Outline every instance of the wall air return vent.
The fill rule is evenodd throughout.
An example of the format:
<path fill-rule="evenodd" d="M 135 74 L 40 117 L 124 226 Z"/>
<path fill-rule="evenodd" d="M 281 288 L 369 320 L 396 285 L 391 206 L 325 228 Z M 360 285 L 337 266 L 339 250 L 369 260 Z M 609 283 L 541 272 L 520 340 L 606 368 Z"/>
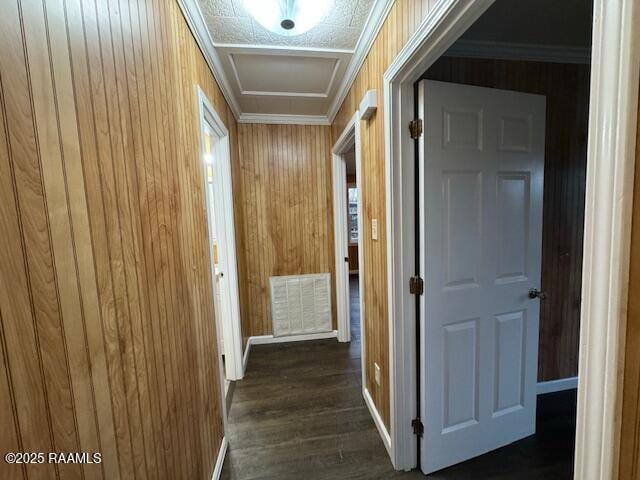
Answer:
<path fill-rule="evenodd" d="M 330 273 L 322 273 L 314 274 L 290 276 L 274 276 L 270 278 L 273 336 L 278 337 L 290 335 L 295 335 L 328 332 L 332 330 L 331 319 L 331 306 Z"/>

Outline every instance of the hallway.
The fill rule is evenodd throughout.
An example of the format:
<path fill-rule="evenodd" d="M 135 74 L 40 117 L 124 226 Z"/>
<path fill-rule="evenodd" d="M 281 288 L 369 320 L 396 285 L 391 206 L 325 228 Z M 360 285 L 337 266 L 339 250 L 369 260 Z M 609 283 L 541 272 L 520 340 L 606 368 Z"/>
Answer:
<path fill-rule="evenodd" d="M 221 477 L 228 480 L 273 479 L 320 479 L 415 478 L 410 474 L 395 472 L 362 397 L 360 366 L 360 341 L 357 287 L 357 276 L 351 276 L 351 316 L 352 342 L 348 344 L 338 343 L 334 339 L 292 343 L 252 346 L 246 377 L 237 383 L 229 415 L 229 429 L 230 445 Z"/>
<path fill-rule="evenodd" d="M 640 27 L 640 0 L 8 0 L 0 17 L 0 393 L 0 480 L 283 480 L 640 480 Z"/>

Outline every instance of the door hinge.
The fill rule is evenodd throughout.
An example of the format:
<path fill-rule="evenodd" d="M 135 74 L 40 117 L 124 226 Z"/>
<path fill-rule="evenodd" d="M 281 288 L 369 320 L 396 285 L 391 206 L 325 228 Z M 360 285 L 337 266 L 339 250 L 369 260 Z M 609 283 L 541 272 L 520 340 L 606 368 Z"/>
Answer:
<path fill-rule="evenodd" d="M 418 436 L 422 437 L 424 432 L 424 428 L 423 424 L 419 418 L 416 418 L 412 420 L 411 425 L 412 426 L 414 435 L 418 435 Z"/>
<path fill-rule="evenodd" d="M 416 119 L 409 122 L 409 128 L 410 134 L 412 139 L 417 139 L 422 136 L 423 130 L 423 123 L 422 119 Z"/>
<path fill-rule="evenodd" d="M 415 276 L 410 278 L 409 287 L 410 285 L 410 293 L 413 295 L 422 295 L 424 292 L 424 282 L 422 278 L 418 276 Z"/>

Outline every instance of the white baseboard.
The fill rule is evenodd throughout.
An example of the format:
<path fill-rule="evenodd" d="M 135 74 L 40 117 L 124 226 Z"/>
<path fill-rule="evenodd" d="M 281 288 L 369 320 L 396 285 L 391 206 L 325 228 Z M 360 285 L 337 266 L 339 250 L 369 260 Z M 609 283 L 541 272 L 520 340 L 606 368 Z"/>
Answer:
<path fill-rule="evenodd" d="M 221 476 L 223 466 L 228 446 L 228 441 L 226 435 L 222 440 L 222 441 L 216 462 L 212 477 L 212 480 L 219 480 Z"/>
<path fill-rule="evenodd" d="M 578 376 L 574 377 L 570 377 L 551 381 L 538 382 L 537 387 L 537 395 L 556 392 L 568 390 L 572 389 L 576 389 L 578 385 Z"/>
<path fill-rule="evenodd" d="M 334 331 L 327 332 L 307 334 L 283 336 L 279 337 L 274 337 L 273 335 L 253 336 L 249 338 L 249 344 L 255 345 L 294 342 L 333 338 L 337 337 L 337 330 L 332 330 Z"/>
<path fill-rule="evenodd" d="M 249 356 L 251 345 L 251 337 L 248 337 L 243 356 L 243 377 L 246 373 L 246 372 Z"/>
<path fill-rule="evenodd" d="M 390 457 L 392 457 L 391 446 L 391 441 L 390 436 L 383 421 L 367 388 L 363 388 L 363 397 L 373 419 L 379 433 L 383 441 L 385 447 Z"/>

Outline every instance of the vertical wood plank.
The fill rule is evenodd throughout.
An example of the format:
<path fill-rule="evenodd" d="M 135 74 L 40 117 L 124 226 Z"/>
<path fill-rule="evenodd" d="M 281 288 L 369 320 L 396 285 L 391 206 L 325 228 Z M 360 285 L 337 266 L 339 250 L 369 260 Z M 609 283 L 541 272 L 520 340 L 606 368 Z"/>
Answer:
<path fill-rule="evenodd" d="M 2 165 L 3 191 L 7 201 L 3 214 L 3 234 L 10 234 L 12 239 L 6 239 L 8 248 L 3 259 L 3 303 L 9 312 L 3 314 L 10 366 L 15 365 L 13 375 L 21 428 L 26 433 L 22 436 L 23 448 L 33 451 L 48 451 L 57 445 L 68 446 L 75 444 L 75 425 L 61 327 L 54 266 L 48 232 L 48 220 L 30 89 L 29 73 L 24 45 L 24 32 L 19 2 L 8 2 L 0 21 L 0 74 L 3 92 L 3 115 L 7 146 Z M 47 469 L 41 466 L 27 466 L 28 475 L 38 478 L 50 478 L 58 473 L 59 468 Z M 13 305 L 15 294 L 23 294 L 20 307 Z M 51 413 L 52 404 L 56 415 L 54 419 Z M 56 364 L 62 366 L 55 371 Z"/>
<path fill-rule="evenodd" d="M 1 91 L 2 109 L 2 132 L 0 139 L 0 240 L 3 247 L 0 251 L 0 292 L 3 351 L 3 361 L 7 366 L 6 376 L 10 381 L 10 388 L 5 389 L 5 395 L 12 393 L 12 398 L 3 397 L 4 405 L 16 404 L 15 415 L 11 409 L 3 415 L 3 423 L 12 418 L 16 427 L 16 435 L 9 445 L 9 451 L 44 450 L 52 448 L 50 422 L 48 418 L 46 391 L 43 378 L 41 361 L 38 349 L 33 307 L 30 297 L 21 225 L 19 216 L 9 140 L 10 138 L 6 116 L 5 77 L 2 77 Z M 55 478 L 55 469 L 47 470 L 33 466 L 25 467 L 23 472 L 34 478 Z M 0 32 L 1 45 L 11 45 L 5 39 Z M 6 442 L 12 438 L 7 436 Z"/>
<path fill-rule="evenodd" d="M 6 350 L 6 344 L 3 331 L 3 318 L 0 311 L 0 430 L 3 434 L 0 438 L 0 451 L 5 452 L 18 452 L 23 451 L 18 436 L 17 411 L 15 402 L 15 398 L 11 389 L 12 381 L 7 363 Z M 5 478 L 26 478 L 26 470 L 24 465 L 3 461 L 0 465 L 0 477 Z"/>
<path fill-rule="evenodd" d="M 28 1 L 23 3 L 23 14 L 31 20 L 27 22 L 26 43 L 33 88 L 33 101 L 36 114 L 35 123 L 39 135 L 42 169 L 49 212 L 51 241 L 55 256 L 56 271 L 58 284 L 66 287 L 58 289 L 63 320 L 63 331 L 73 395 L 74 413 L 77 429 L 78 440 L 63 451 L 70 451 L 74 448 L 89 452 L 96 452 L 100 450 L 96 423 L 95 406 L 84 327 L 84 313 L 80 299 L 80 286 L 77 271 L 75 246 L 69 201 L 70 196 L 63 145 L 63 127 L 75 128 L 75 112 L 68 111 L 74 107 L 69 102 L 70 77 L 65 67 L 69 56 L 58 58 L 58 47 L 65 44 L 64 14 L 59 3 L 48 2 L 43 5 Z M 87 464 L 82 467 L 86 476 L 102 477 L 102 466 Z M 57 68 L 63 69 L 62 75 L 54 75 Z M 71 475 L 61 471 L 61 475 Z M 79 468 L 75 474 L 79 476 Z M 48 67 L 49 62 L 53 70 Z"/>
<path fill-rule="evenodd" d="M 232 131 L 232 157 L 238 163 L 236 123 L 176 3 L 153 0 L 9 0 L 0 19 L 0 241 L 0 421 L 3 451 L 102 452 L 102 464 L 1 465 L 1 478 L 210 478 L 223 436 L 217 352 L 199 153 L 199 129 L 194 84 L 200 84 Z"/>

